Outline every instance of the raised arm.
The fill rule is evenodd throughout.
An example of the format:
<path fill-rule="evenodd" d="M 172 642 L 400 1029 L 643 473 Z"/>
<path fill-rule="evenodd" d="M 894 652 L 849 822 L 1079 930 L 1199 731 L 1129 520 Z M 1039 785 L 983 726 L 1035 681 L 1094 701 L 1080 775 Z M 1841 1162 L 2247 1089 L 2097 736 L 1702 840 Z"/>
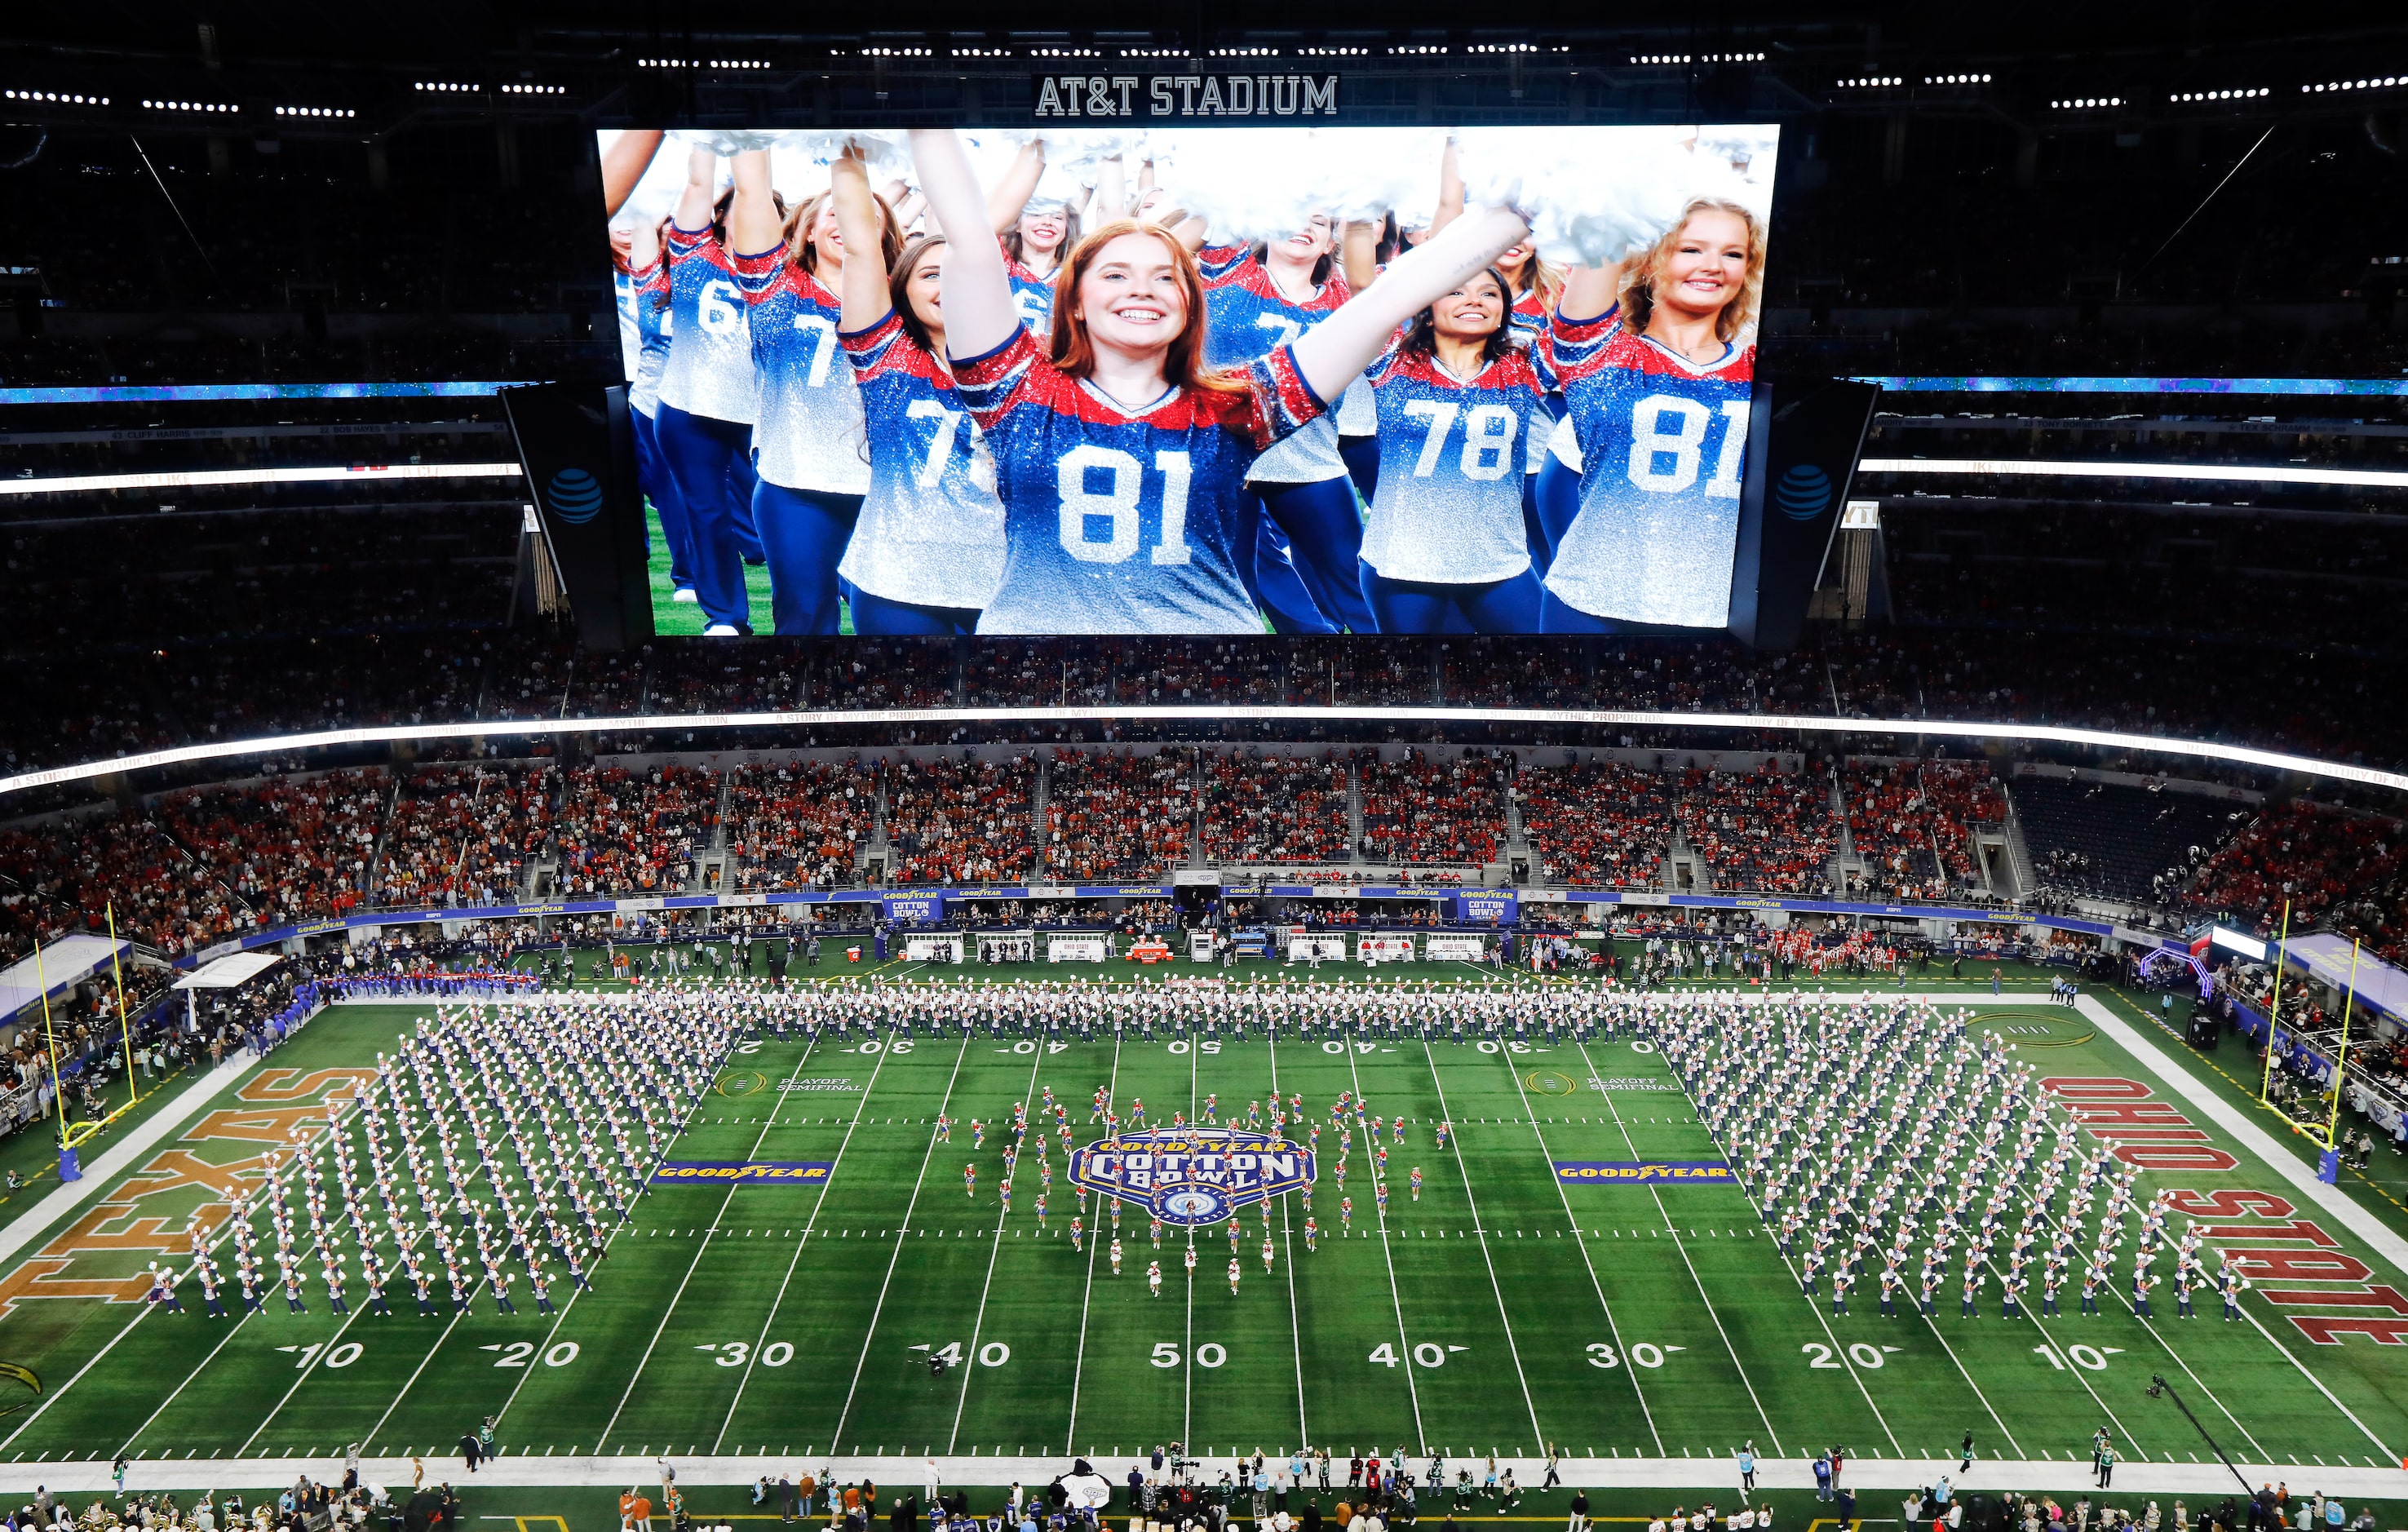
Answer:
<path fill-rule="evenodd" d="M 1603 317 L 1617 305 L 1625 263 L 1617 262 L 1601 266 L 1577 266 L 1568 273 L 1564 289 L 1557 302 L 1558 312 L 1570 320 L 1592 320 Z"/>
<path fill-rule="evenodd" d="M 840 236 L 847 251 L 863 253 L 864 258 L 844 260 L 840 279 L 840 325 L 844 332 L 855 334 L 870 329 L 882 321 L 893 308 L 887 273 L 875 254 L 882 249 L 878 202 L 869 186 L 865 166 L 856 150 L 850 147 L 831 164 L 831 199 Z"/>
<path fill-rule="evenodd" d="M 742 150 L 733 157 L 735 195 L 728 213 L 727 236 L 730 251 L 738 255 L 756 255 L 777 249 L 784 237 L 783 221 L 771 186 L 769 154 L 767 150 Z"/>
<path fill-rule="evenodd" d="M 1358 294 L 1372 284 L 1380 274 L 1377 260 L 1378 243 L 1383 225 L 1378 222 L 1349 222 L 1344 227 L 1341 242 L 1342 271 L 1350 289 Z"/>
<path fill-rule="evenodd" d="M 1123 157 L 1114 155 L 1100 162 L 1093 203 L 1099 220 L 1116 220 L 1126 216 L 1129 205 L 1126 195 L 1126 176 Z"/>
<path fill-rule="evenodd" d="M 1044 142 L 1034 138 L 1023 146 L 1007 173 L 985 197 L 985 223 L 997 235 L 1012 230 L 1042 175 L 1045 164 Z M 948 258 L 949 262 L 958 257 L 958 251 Z M 962 228 L 976 226 L 965 223 Z"/>
<path fill-rule="evenodd" d="M 1464 214 L 1466 204 L 1466 190 L 1460 172 L 1457 146 L 1453 138 L 1448 138 L 1441 158 L 1439 196 L 1428 236 L 1433 238 Z"/>
<path fill-rule="evenodd" d="M 661 252 L 660 225 L 654 222 L 638 220 L 633 228 L 628 259 L 632 268 L 640 269 L 650 266 L 659 260 Z"/>
<path fill-rule="evenodd" d="M 681 193 L 674 212 L 674 222 L 680 228 L 690 232 L 706 228 L 711 221 L 711 210 L 717 193 L 717 155 L 707 146 L 695 145 L 689 150 L 686 184 Z"/>
<path fill-rule="evenodd" d="M 969 237 L 950 242 L 942 283 L 948 353 L 955 358 L 974 358 L 994 351 L 1010 340 L 1022 322 L 1005 269 L 1001 247 L 992 238 Z M 996 204 L 982 197 L 973 170 L 954 133 L 948 129 L 916 129 L 910 136 L 919 180 L 932 214 L 941 228 L 973 231 L 988 225 L 983 214 Z"/>
<path fill-rule="evenodd" d="M 1345 302 L 1336 312 L 1292 343 L 1296 359 L 1307 383 L 1321 399 L 1330 402 L 1378 356 L 1398 325 L 1456 287 L 1527 235 L 1529 226 L 1521 214 L 1506 208 L 1492 208 L 1457 220 L 1443 236 L 1435 236 L 1392 262 L 1379 282 Z"/>
<path fill-rule="evenodd" d="M 615 217 L 629 198 L 657 153 L 665 135 L 661 130 L 631 130 L 623 132 L 602 154 L 600 167 L 607 219 Z"/>

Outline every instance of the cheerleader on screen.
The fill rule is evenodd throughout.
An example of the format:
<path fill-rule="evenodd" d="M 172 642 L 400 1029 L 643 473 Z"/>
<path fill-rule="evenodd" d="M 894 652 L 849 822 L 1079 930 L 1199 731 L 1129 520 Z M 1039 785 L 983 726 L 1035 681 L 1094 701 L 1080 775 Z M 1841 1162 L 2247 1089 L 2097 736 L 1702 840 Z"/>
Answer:
<path fill-rule="evenodd" d="M 1493 267 L 1474 274 L 1414 318 L 1408 331 L 1363 374 L 1375 399 L 1381 462 L 1362 551 L 1362 591 L 1382 633 L 1446 632 L 1450 614 L 1480 633 L 1538 633 L 1541 597 L 1524 527 L 1525 464 L 1554 424 L 1545 402 L 1553 384 L 1527 350 L 1514 343 L 1507 277 Z"/>
<path fill-rule="evenodd" d="M 1001 251 L 982 240 L 958 244 L 948 257 L 943 308 L 957 385 L 995 454 L 1007 544 L 1000 585 L 979 620 L 981 633 L 1258 633 L 1261 625 L 1238 566 L 1243 489 L 1263 451 L 1312 419 L 1378 354 L 1398 324 L 1481 269 L 1527 231 L 1520 214 L 1498 208 L 1462 220 L 1445 236 L 1396 263 L 1375 290 L 1232 373 L 1204 365 L 1205 293 L 1193 258 L 1166 229 L 1122 219 L 1084 235 L 1062 265 L 1050 343 L 1039 345 L 1015 307 Z M 913 132 L 921 184 L 940 227 L 978 227 L 983 198 L 965 153 L 949 130 Z"/>
<path fill-rule="evenodd" d="M 947 362 L 941 288 L 950 246 L 940 236 L 911 240 L 887 276 L 865 258 L 847 261 L 841 279 L 842 328 L 839 337 L 858 385 L 870 456 L 870 486 L 838 574 L 852 588 L 853 623 L 857 634 L 970 635 L 1002 572 L 1005 514 L 995 492 L 995 464 L 955 390 Z M 831 199 L 840 234 L 857 249 L 878 240 L 878 207 L 860 159 L 849 153 L 834 163 Z"/>
<path fill-rule="evenodd" d="M 1753 213 L 1734 202 L 1695 197 L 1656 244 L 1622 265 L 1574 271 L 1547 337 L 1551 365 L 1566 394 L 1583 465 L 1579 511 L 1565 531 L 1548 570 L 1542 624 L 1547 632 L 1596 633 L 1620 622 L 1701 627 L 1727 625 L 1765 248 L 1764 230 Z"/>
<path fill-rule="evenodd" d="M 987 224 L 996 230 L 1006 257 L 1007 270 L 1020 312 L 1035 331 L 1044 332 L 1049 324 L 1054 294 L 1053 279 L 1063 255 L 1078 244 L 1082 226 L 1081 208 L 1068 202 L 1032 200 L 1046 166 L 1044 141 L 1040 138 L 1024 144 L 1010 169 L 987 196 Z M 1106 216 L 1117 216 L 1119 197 L 1115 194 L 1101 203 Z"/>
<path fill-rule="evenodd" d="M 760 380 L 754 517 L 771 577 L 773 629 L 781 636 L 837 634 L 840 616 L 838 572 L 871 480 L 859 393 L 838 339 L 841 318 L 837 287 L 851 258 L 827 193 L 815 195 L 786 215 L 770 186 L 768 151 L 738 152 L 729 225 L 738 251 L 734 265 L 751 307 L 752 357 Z M 882 286 L 901 244 L 884 201 L 872 196 L 875 220 L 860 232 L 868 241 L 858 252 Z"/>
<path fill-rule="evenodd" d="M 640 491 L 658 515 L 670 563 L 674 602 L 694 603 L 690 543 L 683 505 L 661 451 L 657 421 L 660 381 L 669 358 L 671 287 L 664 237 L 667 220 L 655 224 L 641 222 L 612 226 L 612 245 L 623 349 L 625 358 Z"/>
<path fill-rule="evenodd" d="M 745 297 L 737 280 L 725 224 L 733 193 L 716 196 L 718 157 L 706 146 L 689 152 L 687 179 L 666 236 L 670 284 L 669 356 L 661 377 L 655 426 L 662 455 L 685 510 L 693 583 L 710 636 L 729 636 L 751 632 L 742 565 L 761 557 L 751 509 L 754 480 L 751 451 L 756 403 L 752 351 Z"/>

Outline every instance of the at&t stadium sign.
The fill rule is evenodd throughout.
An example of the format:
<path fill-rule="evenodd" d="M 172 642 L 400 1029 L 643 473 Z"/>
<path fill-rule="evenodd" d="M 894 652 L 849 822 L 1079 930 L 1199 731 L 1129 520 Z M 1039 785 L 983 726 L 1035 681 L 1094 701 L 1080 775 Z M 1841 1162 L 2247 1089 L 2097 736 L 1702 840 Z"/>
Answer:
<path fill-rule="evenodd" d="M 1240 1209 L 1308 1185 L 1314 1179 L 1314 1155 L 1301 1145 L 1284 1138 L 1235 1129 L 1163 1129 L 1122 1133 L 1088 1145 L 1073 1154 L 1068 1176 L 1074 1186 L 1142 1207 L 1167 1224 L 1194 1226 L 1223 1221 Z"/>

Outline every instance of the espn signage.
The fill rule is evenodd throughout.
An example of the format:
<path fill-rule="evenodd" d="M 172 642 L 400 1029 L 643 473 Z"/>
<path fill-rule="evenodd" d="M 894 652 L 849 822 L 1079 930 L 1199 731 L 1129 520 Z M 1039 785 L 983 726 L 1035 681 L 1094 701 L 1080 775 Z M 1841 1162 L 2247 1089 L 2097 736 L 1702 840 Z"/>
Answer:
<path fill-rule="evenodd" d="M 1042 119 L 1254 119 L 1338 115 L 1338 75 L 1277 74 L 1249 75 L 1067 75 L 1040 77 L 1033 116 Z"/>

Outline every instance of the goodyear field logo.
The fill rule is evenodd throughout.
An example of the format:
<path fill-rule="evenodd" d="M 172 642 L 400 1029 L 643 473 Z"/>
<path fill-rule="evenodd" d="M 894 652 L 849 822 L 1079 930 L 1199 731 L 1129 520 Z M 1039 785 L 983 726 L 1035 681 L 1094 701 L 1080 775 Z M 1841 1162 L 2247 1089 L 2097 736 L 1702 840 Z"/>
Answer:
<path fill-rule="evenodd" d="M 1656 1162 L 1555 1161 L 1555 1167 L 1559 1181 L 1569 1183 L 1607 1183 L 1639 1185 L 1689 1181 L 1732 1182 L 1735 1174 L 1726 1162 Z"/>
<path fill-rule="evenodd" d="M 556 472 L 549 480 L 548 493 L 555 516 L 571 524 L 581 524 L 594 519 L 603 509 L 602 487 L 593 475 L 581 468 L 568 467 Z"/>
<path fill-rule="evenodd" d="M 824 1183 L 833 1171 L 833 1162 L 691 1161 L 664 1161 L 651 1177 L 652 1184 L 689 1184 L 706 1182 L 720 1184 Z"/>
<path fill-rule="evenodd" d="M 1284 1138 L 1231 1129 L 1157 1129 L 1117 1135 L 1088 1145 L 1073 1155 L 1068 1175 L 1073 1185 L 1141 1207 L 1168 1224 L 1193 1227 L 1216 1223 L 1240 1209 L 1307 1185 L 1314 1179 L 1314 1155 L 1301 1145 Z"/>

